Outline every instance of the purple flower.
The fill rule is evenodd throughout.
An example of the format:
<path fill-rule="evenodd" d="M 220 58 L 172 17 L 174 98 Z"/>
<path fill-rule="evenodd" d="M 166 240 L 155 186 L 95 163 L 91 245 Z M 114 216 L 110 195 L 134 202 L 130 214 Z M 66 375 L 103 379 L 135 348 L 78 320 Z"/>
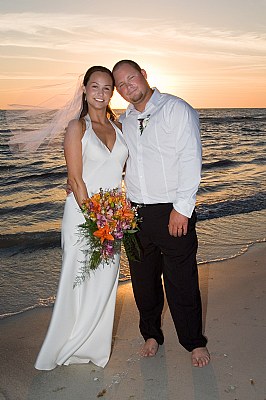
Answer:
<path fill-rule="evenodd" d="M 110 258 L 112 255 L 113 257 L 114 251 L 112 242 L 109 241 L 109 243 L 108 241 L 102 249 L 103 251 L 103 256 L 106 258 Z"/>
<path fill-rule="evenodd" d="M 98 214 L 96 215 L 97 219 L 97 225 L 100 227 L 102 227 L 106 225 L 107 220 L 106 216 L 105 216 L 101 214 Z"/>
<path fill-rule="evenodd" d="M 115 240 L 116 239 L 121 240 L 123 237 L 123 231 L 121 230 L 117 231 L 117 229 L 114 233 Z"/>

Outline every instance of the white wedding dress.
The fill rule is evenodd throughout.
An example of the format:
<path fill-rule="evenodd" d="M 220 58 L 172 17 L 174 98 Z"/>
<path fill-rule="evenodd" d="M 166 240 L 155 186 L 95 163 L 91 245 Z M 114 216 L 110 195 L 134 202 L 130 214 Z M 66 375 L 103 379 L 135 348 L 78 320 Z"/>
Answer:
<path fill-rule="evenodd" d="M 97 366 L 105 367 L 109 359 L 111 348 L 114 313 L 119 271 L 119 255 L 115 255 L 115 261 L 111 265 L 106 264 L 91 272 L 89 277 L 82 283 L 73 289 L 73 283 L 79 271 L 85 256 L 83 251 L 85 240 L 81 241 L 78 232 L 78 225 L 84 222 L 84 218 L 72 193 L 66 198 L 62 227 L 62 247 L 63 251 L 62 268 L 56 300 L 49 328 L 35 365 L 36 370 L 50 370 L 59 365 L 63 365 L 93 362 Z M 90 118 L 85 116 L 86 128 L 82 141 L 83 177 L 89 195 L 98 192 L 100 188 L 109 189 L 121 186 L 122 171 L 128 154 L 127 148 L 121 132 L 112 122 L 112 124 L 116 132 L 116 141 L 111 152 L 96 135 L 92 129 Z"/>

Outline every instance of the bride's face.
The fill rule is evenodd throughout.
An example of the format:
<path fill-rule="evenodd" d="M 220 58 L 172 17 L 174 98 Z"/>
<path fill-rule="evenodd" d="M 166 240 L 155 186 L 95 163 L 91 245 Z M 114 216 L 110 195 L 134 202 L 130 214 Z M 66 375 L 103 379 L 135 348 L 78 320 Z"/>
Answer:
<path fill-rule="evenodd" d="M 92 74 L 84 90 L 87 99 L 88 105 L 98 109 L 106 108 L 112 96 L 113 92 L 113 83 L 111 77 L 107 73 L 98 71 L 93 73 Z"/>

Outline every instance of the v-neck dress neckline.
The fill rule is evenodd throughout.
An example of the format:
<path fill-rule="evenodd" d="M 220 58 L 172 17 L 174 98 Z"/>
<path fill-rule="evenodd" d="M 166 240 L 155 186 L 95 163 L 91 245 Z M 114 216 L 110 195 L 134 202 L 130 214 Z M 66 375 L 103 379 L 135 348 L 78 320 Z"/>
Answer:
<path fill-rule="evenodd" d="M 110 119 L 109 121 L 115 132 L 115 140 L 113 146 L 111 150 L 109 148 L 99 137 L 93 128 L 91 120 L 90 121 L 91 125 L 91 129 L 93 133 L 97 139 L 111 155 L 113 151 L 115 146 L 116 146 L 117 138 L 117 133 L 116 126 Z"/>

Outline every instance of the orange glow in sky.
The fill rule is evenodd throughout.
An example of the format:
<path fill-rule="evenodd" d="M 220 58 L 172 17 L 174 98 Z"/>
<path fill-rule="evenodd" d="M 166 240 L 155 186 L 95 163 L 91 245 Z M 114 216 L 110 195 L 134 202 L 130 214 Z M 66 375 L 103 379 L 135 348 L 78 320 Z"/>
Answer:
<path fill-rule="evenodd" d="M 156 7 L 147 2 L 135 0 L 133 9 L 130 13 L 126 12 L 122 0 L 113 0 L 111 9 L 100 2 L 95 3 L 88 11 L 88 0 L 78 0 L 74 2 L 60 0 L 55 1 L 28 0 L 22 5 L 20 0 L 15 0 L 1 4 L 0 45 L 0 109 L 7 109 L 18 105 L 25 106 L 36 105 L 51 98 L 55 98 L 55 102 L 60 107 L 75 85 L 78 76 L 85 73 L 91 65 L 104 65 L 111 69 L 118 60 L 126 58 L 135 60 L 147 72 L 150 85 L 155 86 L 162 92 L 168 92 L 183 98 L 196 108 L 223 107 L 266 107 L 266 35 L 264 18 L 266 14 L 265 2 L 259 1 L 254 8 L 250 1 L 237 0 L 233 1 L 225 0 L 219 4 L 210 0 L 185 2 L 169 0 L 157 0 Z M 128 105 L 115 93 L 112 100 L 112 108 L 124 108 Z"/>

